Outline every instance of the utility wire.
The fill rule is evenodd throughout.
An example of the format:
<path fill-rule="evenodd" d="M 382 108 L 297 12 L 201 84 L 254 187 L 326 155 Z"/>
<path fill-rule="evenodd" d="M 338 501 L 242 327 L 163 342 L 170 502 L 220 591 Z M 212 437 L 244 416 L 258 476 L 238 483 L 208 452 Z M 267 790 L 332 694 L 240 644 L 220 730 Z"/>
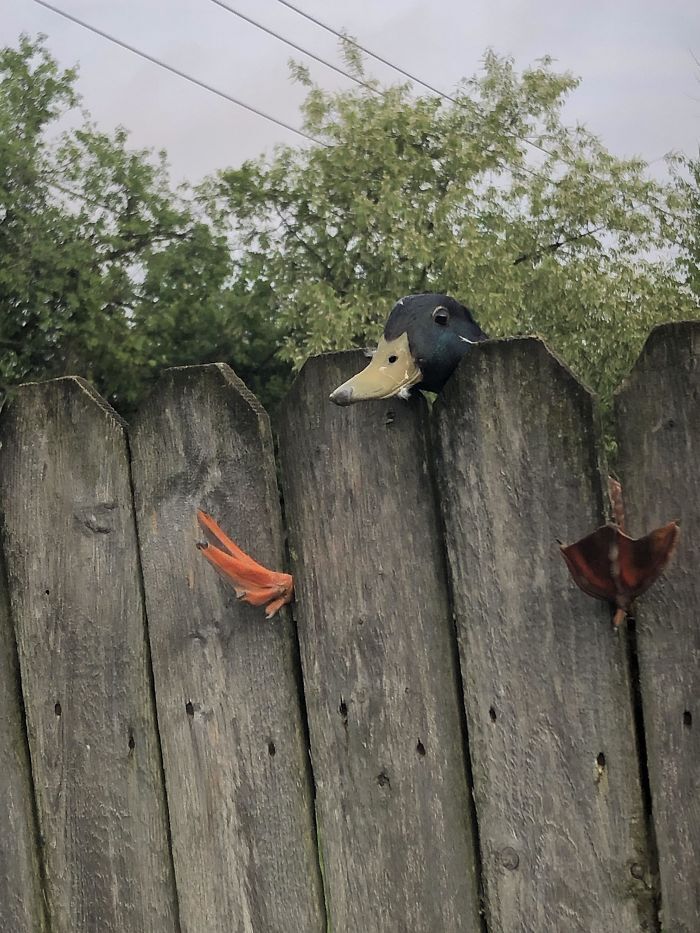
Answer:
<path fill-rule="evenodd" d="M 457 98 L 440 90 L 427 82 L 367 48 L 347 34 L 336 29 L 308 13 L 287 0 L 277 0 L 278 3 L 343 41 L 348 43 L 367 55 L 405 77 L 442 98 L 464 108 L 464 102 Z M 557 153 L 528 138 L 515 133 L 505 131 L 505 135 L 510 136 L 571 167 L 576 167 L 576 163 L 566 159 Z M 670 217 L 675 215 L 656 204 L 652 204 L 645 200 L 635 199 L 633 203 L 640 204 L 658 211 Z M 547 178 L 532 170 L 524 169 L 528 173 L 537 177 Z M 477 112 L 483 117 L 485 113 L 477 104 L 473 103 Z M 554 180 L 548 179 L 554 186 L 558 183 Z"/>
<path fill-rule="evenodd" d="M 329 68 L 348 79 L 378 95 L 386 97 L 386 91 L 370 83 L 359 78 L 283 36 L 230 6 L 222 0 L 209 0 L 211 2 L 301 53 Z M 443 93 L 366 49 L 350 38 L 334 30 L 283 0 L 278 1 L 336 36 L 348 41 L 364 52 L 438 95 L 459 105 L 464 106 L 460 101 Z M 549 178 L 525 166 L 521 166 L 519 170 L 548 182 Z"/>
<path fill-rule="evenodd" d="M 33 0 L 38 4 L 83 28 L 197 86 L 309 141 L 329 149 L 329 144 L 236 98 L 229 94 L 169 64 L 54 6 L 45 0 Z M 466 106 L 462 101 L 443 92 L 366 48 L 354 40 L 317 19 L 286 0 L 276 0 L 278 2 L 342 40 L 347 41 L 365 53 L 444 99 L 462 107 Z M 354 77 L 341 69 L 289 41 L 219 0 L 211 0 L 219 6 L 312 58 L 377 93 L 386 93 Z M 575 165 L 527 138 L 511 133 L 507 134 L 566 164 Z M 525 166 L 520 166 L 519 170 L 557 185 L 557 181 Z M 670 217 L 675 215 L 656 204 L 636 199 L 632 203 L 642 204 Z"/>
<path fill-rule="evenodd" d="M 372 84 L 359 78 L 303 47 L 298 45 L 292 41 L 227 4 L 221 0 L 209 0 L 221 8 L 287 45 L 304 55 L 312 59 L 376 94 L 386 96 L 386 92 Z"/>
<path fill-rule="evenodd" d="M 281 4 L 331 34 L 352 45 L 367 55 L 406 77 L 413 82 L 420 85 L 441 97 L 459 104 L 458 100 L 448 95 L 367 48 L 345 33 L 339 31 L 330 26 L 286 0 L 276 0 Z"/>
<path fill-rule="evenodd" d="M 328 144 L 317 139 L 309 134 L 254 107 L 213 86 L 208 84 L 169 64 L 136 48 L 104 31 L 62 10 L 43 0 L 33 0 L 38 4 L 66 19 L 128 51 L 174 74 L 207 91 L 279 126 L 314 143 L 328 148 Z"/>
<path fill-rule="evenodd" d="M 287 0 L 277 0 L 277 2 L 345 42 L 349 43 L 361 51 L 417 84 L 432 92 L 441 98 L 462 107 L 466 106 L 463 101 L 447 93 L 442 91 L 408 71 L 366 48 L 347 34 L 337 30 L 318 19 L 314 17 Z M 563 158 L 529 139 L 514 133 L 506 133 L 506 134 L 527 144 L 550 156 L 566 162 Z M 483 117 L 485 113 L 476 103 L 472 102 L 475 110 Z"/>

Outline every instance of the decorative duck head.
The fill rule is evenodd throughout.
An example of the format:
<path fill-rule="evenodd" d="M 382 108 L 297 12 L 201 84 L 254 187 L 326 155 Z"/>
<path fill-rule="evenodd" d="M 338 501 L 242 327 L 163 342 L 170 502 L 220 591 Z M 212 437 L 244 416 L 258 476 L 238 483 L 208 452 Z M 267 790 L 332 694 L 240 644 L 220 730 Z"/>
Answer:
<path fill-rule="evenodd" d="M 406 398 L 413 387 L 438 393 L 455 369 L 460 360 L 472 345 L 486 340 L 487 336 L 475 321 L 469 309 L 451 297 L 441 294 L 430 293 L 406 296 L 395 304 L 385 325 L 383 334 L 368 366 L 362 371 L 336 389 L 330 396 L 331 401 L 342 406 L 369 399 L 383 399 L 395 396 Z"/>

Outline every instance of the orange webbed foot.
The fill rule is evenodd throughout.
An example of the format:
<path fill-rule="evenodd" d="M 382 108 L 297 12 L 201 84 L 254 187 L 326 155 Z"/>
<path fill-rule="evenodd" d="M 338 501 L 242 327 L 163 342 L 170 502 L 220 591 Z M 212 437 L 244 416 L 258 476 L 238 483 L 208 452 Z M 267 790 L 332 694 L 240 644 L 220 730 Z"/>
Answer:
<path fill-rule="evenodd" d="M 255 561 L 226 536 L 215 521 L 205 512 L 198 510 L 197 518 L 208 539 L 206 543 L 198 545 L 203 555 L 217 571 L 234 589 L 238 598 L 254 606 L 266 606 L 266 615 L 269 619 L 283 606 L 293 600 L 293 577 L 289 574 L 271 571 Z"/>

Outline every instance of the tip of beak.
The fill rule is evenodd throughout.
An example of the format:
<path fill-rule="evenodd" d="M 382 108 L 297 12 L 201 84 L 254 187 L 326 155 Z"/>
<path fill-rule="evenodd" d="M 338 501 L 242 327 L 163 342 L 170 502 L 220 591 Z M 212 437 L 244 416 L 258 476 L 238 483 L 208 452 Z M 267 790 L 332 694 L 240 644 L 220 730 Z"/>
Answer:
<path fill-rule="evenodd" d="M 329 397 L 330 401 L 340 406 L 346 406 L 351 404 L 353 400 L 353 388 L 343 385 L 331 392 Z"/>

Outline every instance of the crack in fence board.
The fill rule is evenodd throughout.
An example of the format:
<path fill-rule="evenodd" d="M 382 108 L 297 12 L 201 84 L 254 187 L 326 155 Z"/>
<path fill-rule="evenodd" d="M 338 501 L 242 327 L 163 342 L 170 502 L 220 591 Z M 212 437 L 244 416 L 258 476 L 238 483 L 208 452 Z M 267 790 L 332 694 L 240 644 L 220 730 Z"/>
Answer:
<path fill-rule="evenodd" d="M 84 381 L 68 378 L 21 387 L 1 415 L 2 463 L 0 482 L 9 590 L 23 684 L 39 826 L 42 835 L 47 897 L 52 933 L 122 933 L 125 929 L 176 933 L 178 929 L 158 747 L 148 665 L 125 432 L 118 418 Z"/>
<path fill-rule="evenodd" d="M 605 520 L 592 398 L 536 339 L 490 341 L 468 355 L 436 404 L 440 486 L 460 648 L 490 933 L 624 931 L 655 929 L 649 886 L 645 827 L 623 632 L 613 631 L 608 609 L 576 589 L 558 552 L 557 537 L 573 542 Z"/>
<path fill-rule="evenodd" d="M 700 721 L 700 448 L 700 322 L 663 325 L 653 330 L 632 373 L 615 398 L 620 472 L 629 534 L 637 537 L 672 519 L 681 519 L 681 536 L 677 552 L 661 580 L 637 602 L 637 643 L 653 814 L 659 855 L 663 930 L 675 933 L 696 933 L 700 925 Z"/>
<path fill-rule="evenodd" d="M 281 417 L 280 445 L 285 502 L 297 590 L 300 644 L 317 796 L 317 809 L 327 897 L 334 931 L 435 933 L 479 930 L 480 924 L 469 790 L 465 774 L 458 679 L 439 521 L 434 501 L 423 400 L 378 402 L 340 410 L 328 402 L 328 393 L 364 364 L 361 353 L 352 352 L 313 359 L 304 366 Z"/>
<path fill-rule="evenodd" d="M 279 933 L 326 930 L 313 820 L 313 797 L 296 679 L 293 625 L 286 609 L 268 623 L 261 609 L 241 604 L 194 547 L 203 536 L 196 523 L 196 508 L 203 507 L 247 551 L 267 566 L 279 567 L 282 561 L 281 521 L 270 430 L 265 412 L 227 366 L 213 365 L 168 370 L 139 414 L 131 436 L 132 464 L 158 713 L 169 806 L 174 859 L 183 929 L 192 933 Z"/>
<path fill-rule="evenodd" d="M 0 773 L 0 930 L 16 933 L 46 933 L 43 897 L 41 888 L 37 850 L 38 834 L 35 819 L 29 758 L 22 713 L 19 674 L 7 593 L 4 563 L 0 553 L 0 747 L 3 751 Z"/>

